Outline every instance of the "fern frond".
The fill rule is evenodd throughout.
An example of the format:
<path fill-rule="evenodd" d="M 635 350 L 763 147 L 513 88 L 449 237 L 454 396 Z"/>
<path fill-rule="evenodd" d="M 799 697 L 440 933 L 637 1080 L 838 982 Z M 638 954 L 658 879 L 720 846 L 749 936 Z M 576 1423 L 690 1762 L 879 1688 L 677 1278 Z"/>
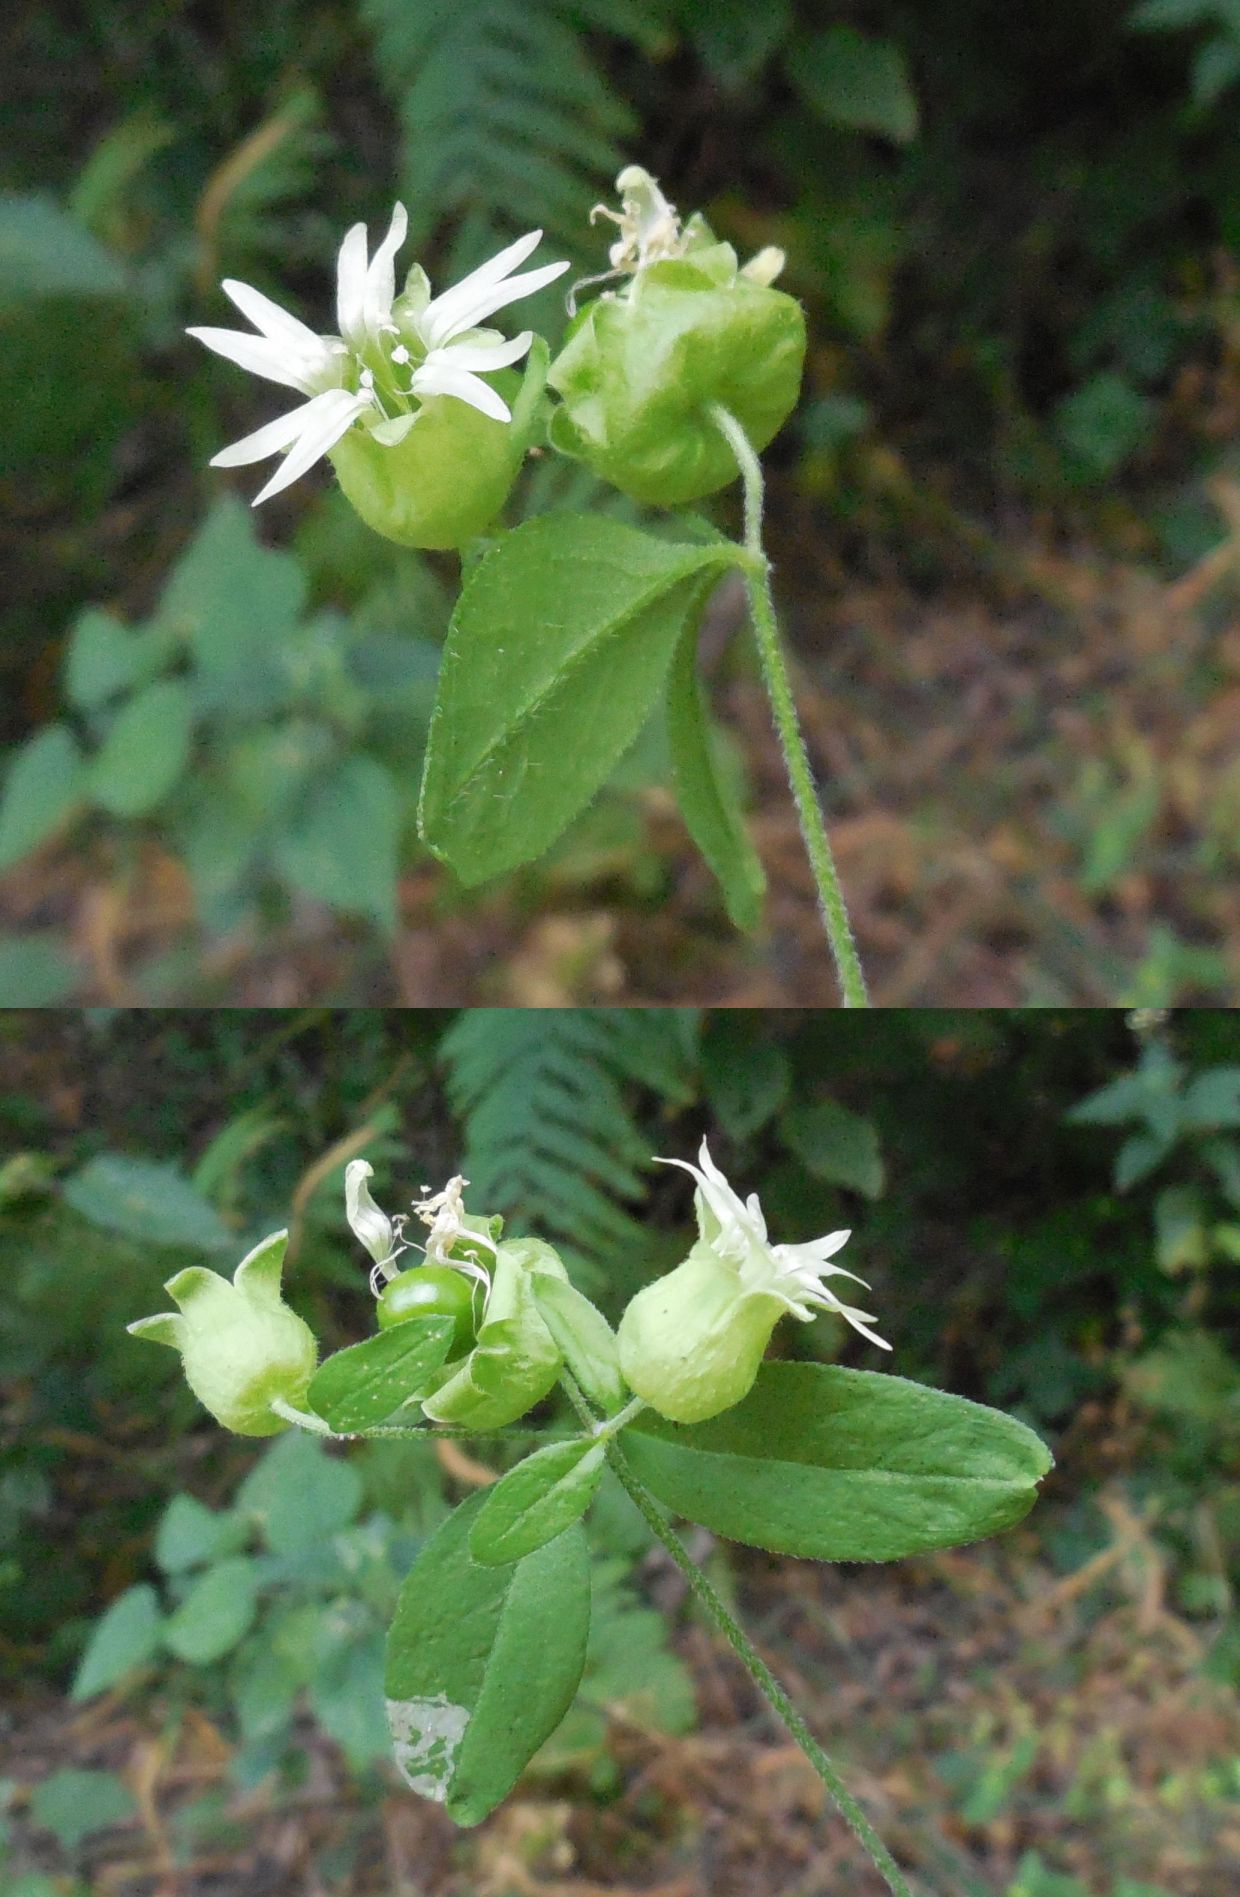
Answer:
<path fill-rule="evenodd" d="M 363 16 L 375 36 L 377 71 L 398 109 L 403 132 L 401 189 L 409 210 L 411 239 L 423 243 L 443 217 L 464 215 L 498 233 L 540 226 L 575 258 L 590 253 L 587 213 L 623 161 L 621 142 L 635 131 L 636 121 L 594 62 L 586 34 L 593 30 L 636 43 L 648 52 L 663 42 L 665 4 L 651 0 L 509 0 L 362 0 Z"/>
<path fill-rule="evenodd" d="M 642 1228 L 629 1207 L 644 1195 L 651 1145 L 634 1112 L 632 1095 L 638 1087 L 677 1107 L 693 1097 L 698 1019 L 695 1010 L 534 1010 L 474 1009 L 460 1017 L 441 1042 L 449 1098 L 465 1124 L 465 1154 L 461 1166 L 471 1182 L 471 1201 L 557 1244 L 589 1275 L 597 1276 L 617 1254 L 639 1248 Z"/>

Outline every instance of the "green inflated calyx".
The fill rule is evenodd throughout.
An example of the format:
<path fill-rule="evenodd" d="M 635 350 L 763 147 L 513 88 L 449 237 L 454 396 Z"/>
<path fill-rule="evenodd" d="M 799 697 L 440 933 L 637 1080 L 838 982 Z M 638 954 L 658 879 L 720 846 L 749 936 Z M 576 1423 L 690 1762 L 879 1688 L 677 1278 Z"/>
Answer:
<path fill-rule="evenodd" d="M 800 388 L 806 341 L 804 315 L 796 300 L 770 286 L 783 260 L 777 252 L 764 252 L 742 269 L 731 245 L 718 242 L 699 216 L 682 229 L 649 175 L 632 167 L 620 177 L 626 213 L 615 217 L 623 234 L 612 250 L 613 274 L 630 277 L 622 289 L 600 295 L 575 320 L 547 378 L 562 403 L 553 413 L 549 437 L 556 448 L 579 459 L 626 494 L 644 503 L 675 507 L 714 492 L 738 478 L 737 458 L 711 418 L 711 406 L 721 406 L 735 416 L 756 452 L 767 445 L 795 407 Z"/>
<path fill-rule="evenodd" d="M 272 1435 L 290 1426 L 271 1406 L 275 1398 L 294 1408 L 305 1408 L 307 1389 L 317 1363 L 317 1343 L 308 1326 L 282 1301 L 280 1280 L 288 1232 L 281 1231 L 267 1238 L 241 1261 L 231 1283 L 203 1266 L 188 1267 L 167 1281 L 165 1289 L 179 1310 L 138 1320 L 127 1327 L 132 1334 L 179 1350 L 186 1379 L 198 1399 L 219 1422 L 236 1433 L 255 1436 Z"/>
<path fill-rule="evenodd" d="M 752 1387 L 776 1322 L 787 1311 L 784 1302 L 769 1293 L 747 1290 L 707 1243 L 698 1243 L 679 1266 L 638 1293 L 625 1310 L 618 1331 L 620 1365 L 628 1385 L 657 1412 L 675 1423 L 696 1423 L 716 1415 L 740 1401 Z"/>
<path fill-rule="evenodd" d="M 516 1239 L 500 1245 L 490 1265 L 490 1287 L 472 1351 L 463 1361 L 451 1366 L 438 1387 L 423 1397 L 422 1408 L 432 1420 L 478 1429 L 498 1429 L 518 1419 L 553 1388 L 562 1367 L 562 1355 L 538 1309 L 534 1294 L 537 1275 L 566 1279 L 565 1268 L 551 1246 L 535 1239 Z"/>
<path fill-rule="evenodd" d="M 402 439 L 386 444 L 360 428 L 348 431 L 329 453 L 343 492 L 368 527 L 403 546 L 425 549 L 463 548 L 493 523 L 506 502 L 535 431 L 544 394 L 547 360 L 546 343 L 535 339 L 523 378 L 508 370 L 495 373 L 491 380 L 513 410 L 511 422 L 497 420 L 456 397 L 440 394 L 423 401 Z"/>

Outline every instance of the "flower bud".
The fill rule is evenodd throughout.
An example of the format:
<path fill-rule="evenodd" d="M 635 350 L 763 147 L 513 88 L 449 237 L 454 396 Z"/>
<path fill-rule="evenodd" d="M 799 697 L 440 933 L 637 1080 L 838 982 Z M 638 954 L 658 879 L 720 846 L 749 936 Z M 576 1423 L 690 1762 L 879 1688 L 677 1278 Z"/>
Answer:
<path fill-rule="evenodd" d="M 534 1277 L 541 1273 L 566 1280 L 567 1273 L 552 1247 L 536 1239 L 517 1239 L 500 1244 L 490 1265 L 490 1286 L 473 1349 L 463 1362 L 452 1365 L 442 1384 L 422 1398 L 423 1411 L 433 1420 L 478 1429 L 500 1428 L 522 1416 L 553 1388 L 561 1369 L 562 1355 L 538 1310 L 534 1296 Z"/>
<path fill-rule="evenodd" d="M 633 168 L 621 174 L 626 214 L 606 213 L 621 225 L 622 238 L 611 250 L 616 274 L 633 273 L 623 289 L 600 296 L 575 318 L 547 379 L 562 401 L 551 419 L 550 442 L 638 501 L 671 507 L 703 497 L 737 479 L 738 462 L 709 411 L 718 404 L 735 416 L 756 452 L 767 445 L 797 404 L 805 350 L 805 322 L 799 303 L 769 285 L 783 258 L 770 248 L 741 270 L 733 247 L 715 240 L 704 220 L 695 216 L 683 231 L 648 175 Z"/>
<path fill-rule="evenodd" d="M 131 1334 L 178 1349 L 187 1381 L 201 1403 L 227 1428 L 241 1435 L 267 1436 L 285 1429 L 289 1423 L 270 1409 L 273 1397 L 297 1408 L 305 1408 L 307 1389 L 317 1363 L 317 1343 L 308 1326 L 282 1301 L 280 1280 L 288 1232 L 280 1231 L 267 1238 L 241 1261 L 231 1283 L 206 1267 L 194 1266 L 177 1273 L 164 1287 L 180 1311 L 139 1319 L 127 1327 Z"/>

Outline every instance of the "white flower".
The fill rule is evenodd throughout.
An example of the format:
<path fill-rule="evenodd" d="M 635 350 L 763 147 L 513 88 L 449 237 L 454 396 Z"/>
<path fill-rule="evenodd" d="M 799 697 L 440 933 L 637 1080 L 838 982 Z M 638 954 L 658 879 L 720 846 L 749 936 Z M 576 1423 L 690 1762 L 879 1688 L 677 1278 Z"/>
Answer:
<path fill-rule="evenodd" d="M 776 1295 L 792 1315 L 809 1322 L 818 1308 L 835 1312 L 876 1345 L 889 1350 L 891 1345 L 867 1327 L 875 1318 L 842 1302 L 821 1282 L 826 1276 L 844 1276 L 864 1285 L 865 1281 L 843 1268 L 826 1262 L 850 1239 L 850 1231 L 839 1231 L 800 1245 L 770 1244 L 763 1213 L 756 1193 L 743 1202 L 710 1157 L 707 1141 L 702 1139 L 698 1166 L 677 1159 L 661 1160 L 687 1170 L 697 1183 L 695 1207 L 701 1239 L 719 1259 L 735 1268 L 743 1289 Z"/>
<path fill-rule="evenodd" d="M 504 249 L 452 288 L 434 299 L 424 272 L 414 265 L 399 299 L 395 289 L 395 256 L 407 233 L 407 214 L 398 202 L 385 238 L 369 259 L 366 225 L 358 223 L 345 236 L 337 260 L 337 335 L 318 335 L 251 285 L 226 279 L 221 287 L 258 333 L 210 327 L 192 327 L 188 332 L 217 353 L 260 376 L 292 388 L 309 398 L 300 406 L 214 455 L 211 466 L 245 466 L 287 449 L 286 458 L 255 499 L 254 505 L 289 486 L 358 422 L 381 445 L 396 445 L 413 426 L 421 400 L 450 395 L 503 423 L 512 418 L 507 404 L 482 377 L 525 356 L 534 336 L 529 330 L 508 341 L 498 331 L 476 327 L 484 318 L 553 281 L 570 267 L 566 261 L 511 275 L 541 242 L 542 231 L 531 232 Z"/>

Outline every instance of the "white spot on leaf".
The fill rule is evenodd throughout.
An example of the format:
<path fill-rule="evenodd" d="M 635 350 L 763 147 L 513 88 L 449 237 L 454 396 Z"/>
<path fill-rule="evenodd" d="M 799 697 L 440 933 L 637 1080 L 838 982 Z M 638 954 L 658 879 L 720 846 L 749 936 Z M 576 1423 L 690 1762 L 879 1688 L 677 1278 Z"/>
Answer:
<path fill-rule="evenodd" d="M 438 1802 L 445 1801 L 460 1744 L 469 1720 L 469 1709 L 450 1703 L 443 1694 L 430 1699 L 386 1700 L 386 1711 L 393 1742 L 395 1760 L 403 1778 L 415 1793 Z"/>

